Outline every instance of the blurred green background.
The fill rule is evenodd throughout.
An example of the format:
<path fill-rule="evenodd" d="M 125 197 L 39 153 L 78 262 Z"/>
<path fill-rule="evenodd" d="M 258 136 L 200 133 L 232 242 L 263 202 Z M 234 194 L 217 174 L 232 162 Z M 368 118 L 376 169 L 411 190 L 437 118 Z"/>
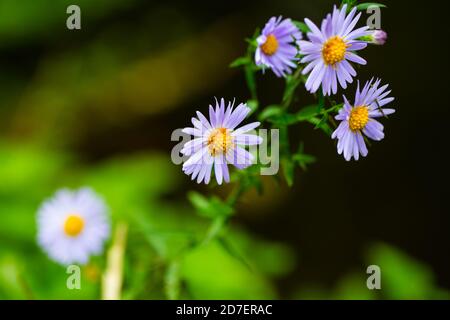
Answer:
<path fill-rule="evenodd" d="M 450 252 L 448 204 L 446 198 L 444 140 L 450 110 L 439 94 L 449 80 L 437 70 L 448 70 L 446 51 L 424 50 L 424 43 L 435 43 L 444 36 L 425 27 L 436 13 L 432 7 L 405 7 L 399 2 L 382 1 L 390 7 L 382 11 L 382 26 L 389 34 L 389 43 L 383 47 L 371 47 L 363 53 L 370 63 L 359 71 L 361 81 L 378 75 L 391 84 L 398 112 L 386 122 L 386 140 L 371 147 L 369 157 L 357 163 L 347 163 L 336 154 L 334 142 L 322 133 L 304 124 L 293 129 L 291 136 L 305 142 L 305 150 L 319 159 L 307 172 L 297 172 L 295 187 L 291 190 L 270 178 L 264 179 L 264 196 L 250 192 L 239 201 L 236 215 L 224 235 L 206 245 L 196 246 L 207 231 L 209 220 L 196 214 L 186 195 L 192 188 L 203 194 L 225 197 L 230 189 L 196 186 L 170 160 L 172 130 L 186 126 L 195 110 L 205 110 L 214 96 L 245 101 L 249 98 L 242 72 L 227 67 L 233 59 L 243 54 L 246 46 L 244 40 L 273 15 L 281 15 L 298 20 L 309 17 L 317 23 L 332 7 L 333 1 L 263 1 L 197 3 L 184 1 L 104 0 L 91 1 L 39 0 L 0 0 L 0 299 L 101 299 L 102 274 L 108 266 L 106 255 L 94 258 L 82 271 L 82 290 L 66 289 L 66 270 L 48 259 L 36 244 L 35 214 L 40 203 L 61 187 L 91 186 L 106 199 L 110 207 L 114 225 L 128 225 L 121 297 L 125 299 L 191 298 L 196 299 L 419 299 L 450 299 Z M 284 83 L 269 72 L 257 78 L 262 105 L 278 102 Z M 72 32 L 66 28 L 66 7 L 75 3 L 81 7 L 82 30 Z M 380 265 L 382 273 L 382 290 L 369 291 L 366 286 L 366 267 L 372 264 Z M 306 105 L 313 99 L 301 91 L 294 108 Z"/>

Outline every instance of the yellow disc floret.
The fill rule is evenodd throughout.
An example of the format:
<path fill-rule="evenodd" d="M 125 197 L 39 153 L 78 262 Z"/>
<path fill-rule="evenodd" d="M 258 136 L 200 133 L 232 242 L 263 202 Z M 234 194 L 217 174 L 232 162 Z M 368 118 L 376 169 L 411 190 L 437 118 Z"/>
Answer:
<path fill-rule="evenodd" d="M 76 214 L 70 214 L 65 221 L 64 226 L 64 231 L 67 236 L 74 237 L 78 236 L 82 231 L 84 228 L 84 220 L 80 215 Z"/>
<path fill-rule="evenodd" d="M 211 156 L 214 156 L 218 154 L 226 154 L 228 150 L 232 147 L 233 144 L 231 135 L 229 130 L 225 128 L 217 128 L 212 131 L 208 138 L 207 143 Z"/>
<path fill-rule="evenodd" d="M 365 127 L 369 120 L 369 110 L 367 106 L 357 106 L 352 109 L 350 113 L 349 120 L 349 126 L 352 131 L 359 131 L 363 129 Z"/>
<path fill-rule="evenodd" d="M 276 38 L 273 34 L 271 34 L 267 36 L 265 43 L 261 45 L 261 49 L 265 55 L 271 56 L 276 53 L 277 50 L 279 46 L 279 44 Z"/>
<path fill-rule="evenodd" d="M 334 65 L 340 61 L 344 60 L 347 49 L 349 47 L 346 43 L 340 36 L 335 36 L 328 39 L 323 45 L 322 50 L 322 54 L 325 64 L 330 65 Z"/>

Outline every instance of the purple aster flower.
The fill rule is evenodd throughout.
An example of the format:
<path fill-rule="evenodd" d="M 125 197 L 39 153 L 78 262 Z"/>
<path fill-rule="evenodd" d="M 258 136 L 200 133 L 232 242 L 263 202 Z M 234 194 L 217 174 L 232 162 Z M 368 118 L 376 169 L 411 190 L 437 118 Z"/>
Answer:
<path fill-rule="evenodd" d="M 335 119 L 342 121 L 332 135 L 333 139 L 338 139 L 337 149 L 339 154 L 343 153 L 345 160 L 350 161 L 352 157 L 358 161 L 360 153 L 364 158 L 368 153 L 363 134 L 372 140 L 379 141 L 384 138 L 383 125 L 374 119 L 393 114 L 395 109 L 381 108 L 394 100 L 394 98 L 388 96 L 391 91 L 386 91 L 389 85 L 385 85 L 379 88 L 381 80 L 379 79 L 373 83 L 373 79 L 365 84 L 364 88 L 360 92 L 359 81 L 353 107 L 348 101 L 344 95 L 344 106 L 339 112 Z"/>
<path fill-rule="evenodd" d="M 257 39 L 258 46 L 255 53 L 255 61 L 256 65 L 266 67 L 271 68 L 278 77 L 284 77 L 292 72 L 291 67 L 295 69 L 298 51 L 298 47 L 296 42 L 302 38 L 302 35 L 298 28 L 294 25 L 290 19 L 284 19 L 284 21 L 281 16 L 277 18 L 273 16 L 266 24 L 261 34 Z"/>
<path fill-rule="evenodd" d="M 246 104 L 242 103 L 233 109 L 234 102 L 229 102 L 226 108 L 223 97 L 220 102 L 216 102 L 215 110 L 210 104 L 209 109 L 209 122 L 203 114 L 197 111 L 197 118 L 192 118 L 193 127 L 184 128 L 182 131 L 195 137 L 184 145 L 181 153 L 189 158 L 183 165 L 183 171 L 188 175 L 192 175 L 192 180 L 197 178 L 197 184 L 203 181 L 207 185 L 210 181 L 212 168 L 214 168 L 215 175 L 218 185 L 222 184 L 222 181 L 230 182 L 228 164 L 232 164 L 239 169 L 243 169 L 251 165 L 254 159 L 253 155 L 245 149 L 245 146 L 257 145 L 262 142 L 262 138 L 248 132 L 258 127 L 261 123 L 255 122 L 237 128 L 246 117 L 250 111 Z"/>
<path fill-rule="evenodd" d="M 309 64 L 303 69 L 303 74 L 310 73 L 306 83 L 306 89 L 312 93 L 316 92 L 322 84 L 322 90 L 324 95 L 336 94 L 338 81 L 344 90 L 347 86 L 347 82 L 351 83 L 356 75 L 355 69 L 348 61 L 363 65 L 367 64 L 365 60 L 357 55 L 352 51 L 364 49 L 368 43 L 357 39 L 369 35 L 367 26 L 354 30 L 355 27 L 361 15 L 361 12 L 355 17 L 356 11 L 356 7 L 346 16 L 347 5 L 344 5 L 340 10 L 334 7 L 333 13 L 328 15 L 322 22 L 321 29 L 308 19 L 304 20 L 311 31 L 307 35 L 310 41 L 299 41 L 300 50 L 300 54 L 304 56 L 300 62 Z"/>
<path fill-rule="evenodd" d="M 38 243 L 47 253 L 50 258 L 63 265 L 69 265 L 74 263 L 81 264 L 86 264 L 92 255 L 97 255 L 102 253 L 104 244 L 110 234 L 110 224 L 107 207 L 102 198 L 89 188 L 83 188 L 78 190 L 72 191 L 65 189 L 60 190 L 51 198 L 45 201 L 41 206 L 39 210 L 37 219 L 38 223 Z"/>

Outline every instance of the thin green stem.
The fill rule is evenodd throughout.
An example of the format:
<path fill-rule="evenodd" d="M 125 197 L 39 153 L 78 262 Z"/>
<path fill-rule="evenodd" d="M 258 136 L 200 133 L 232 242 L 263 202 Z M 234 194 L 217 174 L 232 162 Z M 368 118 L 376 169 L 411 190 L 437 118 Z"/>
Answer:
<path fill-rule="evenodd" d="M 242 183 L 243 182 L 237 181 L 236 185 L 231 192 L 228 197 L 226 201 L 226 202 L 229 206 L 233 206 L 236 204 L 240 197 L 245 191 L 245 189 Z"/>
<path fill-rule="evenodd" d="M 227 224 L 230 219 L 231 219 L 232 215 L 225 216 L 220 216 L 213 220 L 207 232 L 206 236 L 202 242 L 202 244 L 206 244 L 218 236 L 222 230 Z M 230 207 L 234 207 L 246 189 L 244 185 L 241 181 L 237 181 L 235 186 L 227 198 L 226 202 Z"/>
<path fill-rule="evenodd" d="M 283 100 L 281 104 L 283 110 L 287 110 L 289 108 L 292 103 L 295 94 L 295 90 L 298 85 L 299 84 L 294 84 L 294 90 L 290 93 L 287 91 L 291 88 L 290 87 L 289 83 L 287 81 L 285 90 L 283 96 Z M 303 69 L 299 66 L 298 68 L 292 76 L 290 80 L 290 82 L 300 81 L 299 83 L 303 82 L 301 73 Z"/>

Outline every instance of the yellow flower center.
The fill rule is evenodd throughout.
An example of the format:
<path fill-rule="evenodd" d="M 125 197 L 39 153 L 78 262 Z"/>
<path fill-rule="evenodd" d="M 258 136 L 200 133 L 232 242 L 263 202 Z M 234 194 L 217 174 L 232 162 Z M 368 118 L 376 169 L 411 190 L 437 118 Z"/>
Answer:
<path fill-rule="evenodd" d="M 347 48 L 350 47 L 346 43 L 340 36 L 335 36 L 328 39 L 324 44 L 322 50 L 322 54 L 324 61 L 327 65 L 334 65 L 340 61 L 344 60 Z"/>
<path fill-rule="evenodd" d="M 225 128 L 218 128 L 213 130 L 209 136 L 207 142 L 210 154 L 214 156 L 218 154 L 226 154 L 228 150 L 232 147 L 233 144 L 231 135 L 229 130 Z"/>
<path fill-rule="evenodd" d="M 369 110 L 367 106 L 357 106 L 352 109 L 350 114 L 349 121 L 349 126 L 352 131 L 358 131 L 364 129 L 369 120 Z"/>
<path fill-rule="evenodd" d="M 82 231 L 84 227 L 84 219 L 80 216 L 77 214 L 73 214 L 68 216 L 64 224 L 64 231 L 67 236 L 75 237 L 79 235 Z"/>
<path fill-rule="evenodd" d="M 276 53 L 277 50 L 279 46 L 279 44 L 276 38 L 273 34 L 271 34 L 267 36 L 265 43 L 261 45 L 261 49 L 265 55 L 271 56 Z"/>

